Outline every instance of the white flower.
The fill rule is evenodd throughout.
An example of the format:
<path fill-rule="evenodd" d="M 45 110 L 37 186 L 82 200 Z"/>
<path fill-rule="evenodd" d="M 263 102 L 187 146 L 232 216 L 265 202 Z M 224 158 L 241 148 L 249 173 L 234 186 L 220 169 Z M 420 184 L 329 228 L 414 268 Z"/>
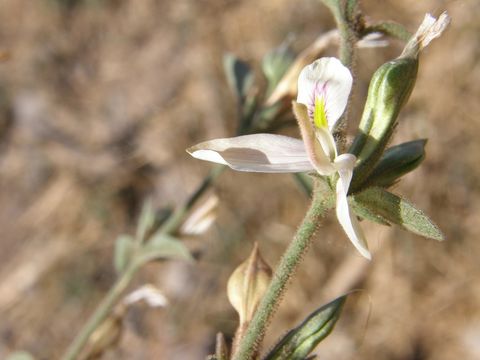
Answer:
<path fill-rule="evenodd" d="M 168 300 L 162 292 L 156 287 L 150 284 L 146 284 L 135 290 L 124 297 L 123 302 L 126 305 L 130 305 L 141 301 L 145 301 L 150 307 L 164 307 L 168 305 Z"/>
<path fill-rule="evenodd" d="M 336 58 L 322 58 L 305 67 L 301 72 L 298 81 L 298 92 L 297 103 L 294 102 L 294 111 L 298 121 L 303 141 L 286 136 L 270 134 L 258 134 L 213 140 L 201 143 L 187 150 L 193 157 L 227 165 L 233 169 L 241 171 L 282 173 L 293 172 L 317 171 L 320 175 L 331 175 L 335 173 L 339 175 L 336 185 L 336 212 L 338 220 L 352 243 L 365 258 L 371 258 L 364 235 L 355 216 L 349 207 L 347 197 L 349 186 L 352 178 L 356 157 L 351 154 L 338 154 L 332 130 L 345 110 L 352 84 L 351 72 Z"/>

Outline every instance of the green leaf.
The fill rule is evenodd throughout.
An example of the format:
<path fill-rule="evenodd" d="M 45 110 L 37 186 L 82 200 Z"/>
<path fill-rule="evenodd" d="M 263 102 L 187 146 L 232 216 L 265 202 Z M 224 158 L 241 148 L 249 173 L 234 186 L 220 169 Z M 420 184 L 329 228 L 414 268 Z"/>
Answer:
<path fill-rule="evenodd" d="M 23 351 L 17 351 L 15 352 L 10 354 L 6 359 L 7 360 L 34 360 L 34 358 L 30 353 Z"/>
<path fill-rule="evenodd" d="M 228 53 L 224 55 L 223 62 L 225 74 L 226 74 L 228 83 L 232 90 L 237 96 L 240 103 L 243 103 L 246 96 L 248 92 L 253 84 L 254 77 L 250 67 L 247 63 L 239 59 L 233 54 Z"/>
<path fill-rule="evenodd" d="M 182 242 L 175 238 L 169 235 L 160 232 L 154 235 L 153 235 L 149 242 L 148 242 L 141 251 L 140 259 L 145 262 L 162 258 L 165 259 L 173 259 L 192 260 L 193 258 L 189 250 Z"/>
<path fill-rule="evenodd" d="M 289 68 L 293 62 L 295 58 L 294 54 L 290 51 L 289 45 L 291 41 L 290 39 L 286 39 L 280 46 L 274 49 L 265 55 L 262 61 L 262 69 L 264 74 L 267 79 L 268 83 L 268 88 L 265 95 L 268 97 L 275 88 Z"/>
<path fill-rule="evenodd" d="M 138 223 L 136 239 L 140 243 L 144 241 L 147 234 L 152 228 L 155 223 L 156 218 L 154 209 L 150 200 L 144 202 Z"/>
<path fill-rule="evenodd" d="M 380 32 L 393 38 L 396 38 L 406 42 L 410 40 L 413 34 L 406 29 L 403 25 L 390 21 L 381 22 L 370 25 L 363 30 L 363 36 L 364 36 L 370 33 Z"/>
<path fill-rule="evenodd" d="M 114 267 L 117 273 L 119 274 L 123 272 L 131 261 L 135 246 L 134 245 L 134 241 L 132 237 L 128 235 L 120 235 L 117 239 L 115 243 L 114 252 Z"/>
<path fill-rule="evenodd" d="M 429 238 L 437 240 L 444 240 L 444 236 L 436 224 L 435 224 L 420 210 L 406 200 L 381 188 L 376 187 L 372 187 L 362 192 L 354 195 L 354 201 L 360 204 L 370 212 L 382 218 L 391 223 L 396 224 L 413 233 Z"/>
<path fill-rule="evenodd" d="M 308 355 L 317 345 L 321 341 L 330 334 L 333 329 L 335 324 L 339 317 L 343 306 L 348 295 L 344 295 L 321 307 L 311 314 L 297 327 L 289 331 L 269 353 L 263 360 L 304 360 Z"/>
<path fill-rule="evenodd" d="M 390 148 L 386 150 L 379 162 L 362 186 L 373 186 L 388 187 L 392 185 L 402 176 L 412 171 L 419 166 L 425 157 L 425 146 L 428 140 L 424 139 L 407 142 Z"/>
<path fill-rule="evenodd" d="M 390 224 L 385 218 L 371 211 L 368 207 L 364 206 L 361 202 L 357 201 L 354 196 L 349 196 L 348 199 L 350 206 L 353 210 L 355 214 L 361 218 L 383 225 L 389 226 Z"/>

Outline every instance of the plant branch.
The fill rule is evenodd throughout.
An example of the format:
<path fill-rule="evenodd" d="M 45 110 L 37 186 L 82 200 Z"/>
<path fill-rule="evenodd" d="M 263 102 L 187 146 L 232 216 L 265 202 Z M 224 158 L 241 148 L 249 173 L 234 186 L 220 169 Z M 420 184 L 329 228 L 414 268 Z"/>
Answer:
<path fill-rule="evenodd" d="M 82 350 L 87 343 L 90 337 L 95 330 L 108 316 L 120 297 L 128 286 L 139 267 L 138 265 L 132 263 L 118 279 L 91 316 L 67 349 L 61 360 L 76 360 Z"/>
<path fill-rule="evenodd" d="M 313 238 L 320 219 L 324 216 L 327 211 L 333 206 L 334 200 L 330 191 L 318 191 L 318 179 L 316 183 L 317 190 L 315 190 L 311 205 L 305 216 L 292 241 L 285 252 L 278 265 L 268 289 L 259 306 L 244 336 L 240 341 L 237 353 L 234 355 L 233 360 L 251 360 L 263 339 L 266 329 L 273 315 L 278 307 L 290 279 L 298 267 Z"/>
<path fill-rule="evenodd" d="M 126 290 L 136 273 L 146 262 L 137 256 L 136 260 L 134 255 L 132 263 L 120 276 L 82 328 L 67 349 L 61 360 L 76 360 L 92 334 L 96 329 L 109 315 L 123 293 Z M 225 167 L 223 165 L 213 167 L 210 172 L 192 195 L 183 206 L 177 208 L 175 212 L 170 216 L 160 230 L 166 234 L 172 234 L 176 232 L 183 222 L 190 209 L 195 205 L 198 200 L 210 187 L 216 179 L 223 171 Z"/>
<path fill-rule="evenodd" d="M 342 1 L 336 0 L 321 0 L 326 7 L 330 10 L 334 18 L 340 34 L 340 38 L 339 55 L 340 59 L 344 65 L 351 69 L 354 65 L 355 57 L 355 44 L 357 40 L 357 36 L 350 21 L 346 17 L 344 5 Z M 351 8 L 355 7 L 354 1 L 349 1 L 349 7 Z"/>

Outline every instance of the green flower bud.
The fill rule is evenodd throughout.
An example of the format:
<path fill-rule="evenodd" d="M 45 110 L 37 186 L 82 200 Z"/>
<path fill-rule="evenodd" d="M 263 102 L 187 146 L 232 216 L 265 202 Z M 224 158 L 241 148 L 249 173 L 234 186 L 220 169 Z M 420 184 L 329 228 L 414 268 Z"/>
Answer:
<path fill-rule="evenodd" d="M 386 146 L 395 128 L 399 112 L 408 99 L 414 87 L 418 68 L 418 58 L 406 57 L 400 57 L 382 65 L 373 75 L 369 88 L 367 100 L 359 127 L 360 132 L 356 137 L 349 151 L 357 156 L 358 160 L 354 177 L 354 184 L 356 185 L 366 178 L 381 157 Z"/>
<path fill-rule="evenodd" d="M 439 36 L 445 29 L 451 19 L 444 13 L 437 20 L 428 14 L 413 37 L 406 45 L 400 57 L 384 64 L 375 72 L 370 83 L 366 104 L 359 127 L 359 133 L 354 140 L 349 152 L 356 155 L 358 159 L 353 180 L 353 188 L 358 188 L 359 184 L 363 183 L 380 159 L 389 141 L 397 123 L 398 114 L 408 99 L 414 87 L 418 68 L 418 56 L 421 50 L 428 45 L 430 41 Z"/>

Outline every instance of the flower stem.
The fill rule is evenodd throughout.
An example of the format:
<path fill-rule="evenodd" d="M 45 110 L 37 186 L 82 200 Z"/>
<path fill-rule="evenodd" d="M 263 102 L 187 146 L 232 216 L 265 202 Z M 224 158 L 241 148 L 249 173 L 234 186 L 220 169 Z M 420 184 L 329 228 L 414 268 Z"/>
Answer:
<path fill-rule="evenodd" d="M 139 259 L 133 259 L 131 265 L 123 272 L 98 306 L 87 322 L 76 336 L 63 355 L 62 360 L 73 360 L 77 359 L 80 353 L 97 327 L 107 318 L 123 293 L 129 285 L 138 269 L 146 263 Z M 170 216 L 162 227 L 161 231 L 166 234 L 172 234 L 176 232 L 191 208 L 195 205 L 197 201 L 213 184 L 216 179 L 223 171 L 226 166 L 218 166 L 213 168 L 196 190 L 190 197 L 184 205 L 180 207 Z"/>
<path fill-rule="evenodd" d="M 311 205 L 305 216 L 292 241 L 285 252 L 278 265 L 268 289 L 259 306 L 244 335 L 239 344 L 238 351 L 234 355 L 233 360 L 251 360 L 263 339 L 267 327 L 281 300 L 284 292 L 290 279 L 295 272 L 312 240 L 319 221 L 332 206 L 334 201 L 329 191 L 318 191 L 318 188 L 314 193 Z"/>
<path fill-rule="evenodd" d="M 351 69 L 353 67 L 355 58 L 355 44 L 357 40 L 357 36 L 349 19 L 346 18 L 346 12 L 342 1 L 336 0 L 321 0 L 324 4 L 331 12 L 334 18 L 340 34 L 340 38 L 339 55 L 340 59 L 344 65 Z M 349 1 L 349 7 L 353 8 L 357 6 L 355 1 Z"/>
<path fill-rule="evenodd" d="M 96 309 L 92 316 L 91 316 L 72 342 L 61 359 L 64 360 L 76 360 L 82 350 L 95 330 L 109 315 L 113 307 L 128 286 L 139 267 L 138 265 L 133 264 L 127 268 L 119 278 Z"/>
<path fill-rule="evenodd" d="M 217 165 L 212 168 L 210 172 L 204 179 L 195 192 L 194 192 L 183 206 L 177 208 L 175 211 L 161 227 L 161 232 L 163 233 L 174 234 L 178 229 L 184 220 L 186 215 L 191 208 L 195 205 L 197 201 L 210 187 L 215 181 L 220 174 L 227 168 L 223 165 Z"/>

